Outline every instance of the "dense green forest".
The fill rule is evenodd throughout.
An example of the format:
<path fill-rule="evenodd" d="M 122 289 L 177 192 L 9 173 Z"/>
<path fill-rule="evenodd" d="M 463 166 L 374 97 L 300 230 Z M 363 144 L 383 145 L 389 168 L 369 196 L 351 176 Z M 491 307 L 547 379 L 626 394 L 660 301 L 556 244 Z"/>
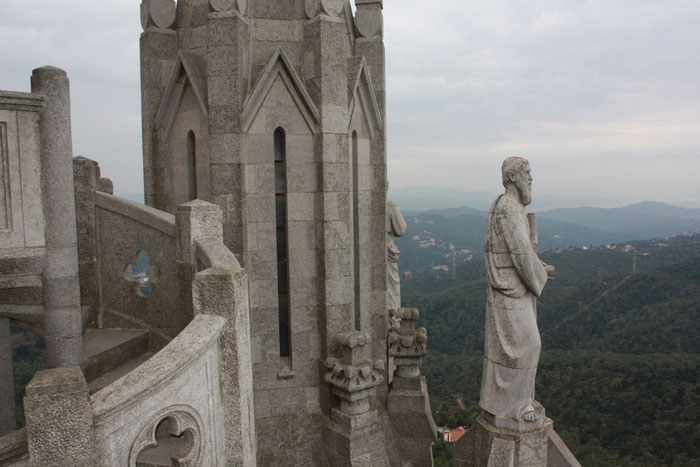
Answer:
<path fill-rule="evenodd" d="M 16 423 L 18 427 L 24 426 L 24 415 L 22 403 L 22 399 L 24 395 L 24 389 L 36 372 L 46 368 L 46 356 L 45 343 L 42 338 L 11 323 L 11 340 L 13 348 L 13 367 Z"/>
<path fill-rule="evenodd" d="M 584 466 L 650 465 L 700 466 L 700 234 L 633 242 L 598 248 L 556 250 L 542 253 L 540 258 L 556 267 L 556 275 L 538 302 L 538 315 L 543 344 L 537 383 L 538 397 L 555 423 L 557 431 Z M 475 252 L 470 260 L 462 256 L 455 272 L 425 268 L 412 270 L 412 276 L 402 278 L 402 305 L 421 309 L 420 325 L 428 328 L 428 356 L 424 359 L 423 372 L 427 377 L 435 423 L 446 426 L 448 419 L 468 428 L 480 411 L 478 404 L 481 377 L 486 286 L 483 258 Z M 18 425 L 23 425 L 21 398 L 26 384 L 36 371 L 45 367 L 45 352 L 43 340 L 12 325 Z M 448 445 L 438 442 L 435 447 L 436 466 L 449 462 Z"/>
<path fill-rule="evenodd" d="M 672 238 L 633 242 L 600 248 L 559 250 L 542 253 L 540 258 L 556 267 L 556 279 L 548 284 L 538 304 L 538 316 L 543 344 L 537 383 L 538 397 L 554 420 L 557 431 L 583 465 L 700 465 L 700 235 L 686 235 Z M 483 258 L 476 255 L 472 260 L 459 262 L 454 280 L 451 271 L 426 269 L 412 271 L 412 276 L 402 280 L 402 305 L 421 309 L 420 324 L 428 328 L 429 354 L 422 365 L 427 377 L 436 424 L 446 425 L 448 416 L 456 417 L 459 425 L 470 426 L 480 411 L 478 404 L 481 377 L 486 286 Z M 445 446 L 439 445 L 436 456 L 443 460 L 449 457 Z"/>

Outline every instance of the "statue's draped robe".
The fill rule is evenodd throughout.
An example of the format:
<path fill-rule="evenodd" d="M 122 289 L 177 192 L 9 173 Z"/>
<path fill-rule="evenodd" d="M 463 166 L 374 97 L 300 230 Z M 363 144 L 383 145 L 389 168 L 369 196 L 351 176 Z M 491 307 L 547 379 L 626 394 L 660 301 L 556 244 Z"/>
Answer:
<path fill-rule="evenodd" d="M 399 254 L 400 252 L 394 241 L 394 237 L 400 237 L 404 235 L 407 225 L 396 202 L 389 200 L 387 203 L 387 257 L 388 261 L 387 266 L 387 309 L 399 310 L 400 306 L 400 281 L 398 267 Z"/>
<path fill-rule="evenodd" d="M 536 297 L 540 295 L 547 279 L 547 273 L 533 246 L 529 225 L 524 207 L 521 203 L 503 194 L 492 205 L 487 223 L 485 253 L 488 284 L 485 335 L 485 355 L 482 381 L 480 406 L 488 412 L 501 417 L 518 418 L 522 409 L 534 403 L 534 383 L 541 346 L 536 314 Z"/>

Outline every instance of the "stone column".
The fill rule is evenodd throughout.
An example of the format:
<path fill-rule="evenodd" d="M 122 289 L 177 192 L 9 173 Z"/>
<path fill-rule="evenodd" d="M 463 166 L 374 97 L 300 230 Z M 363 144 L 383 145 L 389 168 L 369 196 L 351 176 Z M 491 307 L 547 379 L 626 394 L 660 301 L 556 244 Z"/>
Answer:
<path fill-rule="evenodd" d="M 74 366 L 63 368 L 44 370 L 36 373 L 26 388 L 24 403 L 30 465 L 35 466 L 53 465 L 70 466 L 95 465 L 95 453 L 92 411 L 89 399 L 89 390 L 80 367 Z"/>
<path fill-rule="evenodd" d="M 43 275 L 43 287 L 45 314 L 45 337 L 47 352 L 47 363 L 50 368 L 79 365 L 83 359 L 80 296 L 78 270 L 78 257 L 72 155 L 69 84 L 65 70 L 47 66 L 33 70 L 31 81 L 32 92 L 45 95 L 46 101 L 41 123 L 42 175 L 44 202 L 46 253 Z"/>
<path fill-rule="evenodd" d="M 384 364 L 382 359 L 373 359 L 371 355 L 371 337 L 365 333 L 354 331 L 338 335 L 340 358 L 331 357 L 326 360 L 327 371 L 324 379 L 331 386 L 333 394 L 340 398 L 340 407 L 334 407 L 326 434 L 330 438 L 327 444 L 329 459 L 333 466 L 389 465 L 385 444 L 385 434 L 379 419 L 377 409 L 371 409 L 370 399 L 376 395 L 376 389 L 383 381 Z"/>
<path fill-rule="evenodd" d="M 432 465 L 432 456 L 431 445 L 437 438 L 437 431 L 431 412 L 425 377 L 420 374 L 421 358 L 426 355 L 427 336 L 425 328 L 415 329 L 414 323 L 420 312 L 414 308 L 402 308 L 392 312 L 391 324 L 388 340 L 390 358 L 394 359 L 397 369 L 388 398 L 388 407 L 389 415 L 405 456 L 419 465 Z"/>
<path fill-rule="evenodd" d="M 12 355 L 12 346 L 10 340 L 9 323 L 9 319 L 5 318 L 0 318 L 0 437 L 15 430 L 16 426 L 15 414 L 14 385 Z"/>

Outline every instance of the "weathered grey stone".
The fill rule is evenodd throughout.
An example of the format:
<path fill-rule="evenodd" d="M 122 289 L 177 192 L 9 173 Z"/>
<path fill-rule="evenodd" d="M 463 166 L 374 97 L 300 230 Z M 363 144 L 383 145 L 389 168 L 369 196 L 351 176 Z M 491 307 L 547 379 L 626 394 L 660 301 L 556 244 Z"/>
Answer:
<path fill-rule="evenodd" d="M 458 441 L 450 449 L 453 459 L 453 464 L 460 467 L 465 466 L 490 465 L 497 466 L 503 465 L 524 466 L 548 466 L 548 446 L 549 434 L 553 432 L 552 421 L 547 419 L 539 429 L 523 432 L 518 432 L 496 428 L 484 419 L 483 414 L 477 418 L 474 426 Z"/>
<path fill-rule="evenodd" d="M 0 437 L 0 464 L 5 465 L 22 466 L 28 464 L 27 439 L 26 428 L 22 428 Z"/>
<path fill-rule="evenodd" d="M 123 459 L 132 465 L 150 443 L 158 442 L 154 437 L 156 426 L 166 418 L 175 424 L 174 435 L 179 436 L 182 430 L 189 430 L 192 437 L 191 461 L 196 464 L 209 465 L 225 465 L 228 453 L 224 437 L 224 413 L 222 409 L 222 400 L 219 396 L 222 392 L 219 345 L 225 323 L 224 317 L 201 314 L 196 316 L 186 328 L 162 350 L 122 378 L 94 394 L 91 399 L 99 461 L 96 465 L 120 465 Z M 238 446 L 233 455 L 237 462 L 245 452 L 244 447 Z M 244 411 L 229 412 L 237 419 Z"/>
<path fill-rule="evenodd" d="M 78 255 L 72 156 L 69 85 L 65 71 L 52 67 L 43 67 L 34 70 L 32 76 L 32 92 L 46 96 L 46 104 L 41 122 L 42 144 L 42 178 L 45 184 L 46 256 L 44 272 L 44 305 L 48 313 L 60 310 L 65 318 L 74 324 L 81 323 L 80 296 L 78 272 Z M 77 365 L 82 361 L 82 342 L 80 329 L 71 328 L 71 334 L 63 334 L 54 327 L 55 321 L 45 325 L 48 367 L 55 367 Z"/>
<path fill-rule="evenodd" d="M 544 419 L 536 410 L 538 404 L 534 399 L 534 383 L 541 345 L 535 310 L 535 298 L 540 295 L 548 277 L 553 269 L 540 261 L 536 253 L 536 231 L 532 229 L 525 212 L 525 206 L 531 202 L 531 176 L 527 159 L 513 157 L 505 160 L 502 167 L 503 181 L 507 191 L 493 203 L 488 219 L 485 252 L 489 286 L 486 319 L 484 367 L 480 405 L 483 409 L 497 417 L 522 420 L 534 428 L 539 427 Z"/>
<path fill-rule="evenodd" d="M 178 212 L 178 229 L 169 236 L 158 235 L 163 245 L 144 244 L 156 259 L 152 297 L 135 307 L 130 297 L 118 298 L 109 276 L 105 300 L 117 302 L 118 313 L 131 320 L 137 319 L 126 306 L 141 309 L 150 328 L 158 324 L 159 333 L 173 337 L 182 329 L 187 306 L 169 303 L 162 294 L 187 287 L 196 268 L 223 279 L 194 286 L 194 312 L 208 296 L 228 295 L 227 280 L 242 281 L 242 277 L 224 280 L 216 258 L 227 255 L 220 242 L 233 249 L 246 264 L 247 291 L 212 304 L 223 311 L 233 299 L 240 307 L 244 297 L 250 322 L 249 358 L 255 367 L 251 377 L 256 395 L 255 426 L 258 462 L 265 465 L 304 464 L 373 465 L 389 464 L 388 452 L 392 452 L 392 464 L 407 463 L 413 455 L 409 444 L 401 448 L 387 415 L 387 386 L 383 383 L 349 394 L 345 409 L 362 412 L 365 400 L 377 391 L 376 408 L 363 419 L 340 420 L 325 431 L 328 416 L 333 417 L 331 387 L 320 379 L 319 360 L 335 354 L 338 337 L 359 326 L 367 332 L 366 352 L 379 358 L 350 356 L 355 365 L 370 361 L 383 365 L 387 355 L 386 256 L 386 150 L 384 129 L 384 51 L 381 36 L 381 2 L 358 1 L 358 18 L 353 19 L 350 7 L 340 0 L 241 1 L 213 0 L 179 3 L 175 25 L 151 22 L 142 39 L 142 81 L 144 109 L 144 154 L 148 203 L 176 212 L 182 185 L 171 173 L 189 167 L 178 157 L 177 141 L 171 138 L 163 145 L 153 123 L 165 95 L 178 47 L 201 56 L 204 105 L 194 84 L 176 111 L 183 132 L 195 128 L 197 144 L 197 197 L 220 204 L 224 216 L 223 233 L 196 238 L 194 212 Z M 283 128 L 286 170 L 285 222 L 276 226 L 275 155 L 274 131 Z M 413 415 L 425 420 L 425 394 L 409 384 L 402 390 L 416 393 L 394 405 L 403 407 L 396 422 L 410 425 Z M 278 295 L 277 238 L 286 238 L 289 292 L 286 298 Z M 279 302 L 289 300 L 291 356 L 280 356 Z M 96 221 L 135 241 L 129 231 L 144 231 L 97 208 Z M 192 101 L 206 113 L 204 123 L 188 117 Z M 161 308 L 173 308 L 172 322 L 165 333 Z M 173 281 L 169 263 L 179 260 L 177 280 Z M 124 261 L 122 255 L 106 261 L 110 267 Z M 238 417 L 243 412 L 226 408 L 227 417 Z M 359 132 L 354 149 L 350 144 L 352 131 Z M 141 220 L 160 225 L 152 216 L 139 216 Z M 358 164 L 354 183 L 351 153 Z M 119 254 L 109 247 L 97 255 Z M 249 329 L 241 321 L 235 329 Z M 226 421 L 240 427 L 240 419 Z M 355 37 L 358 31 L 372 39 Z M 122 287 L 124 296 L 134 290 Z"/>
<path fill-rule="evenodd" d="M 170 28 L 174 23 L 176 15 L 176 3 L 172 0 L 142 0 L 141 7 L 141 24 L 144 30 L 150 26 L 154 26 L 158 28 L 165 29 Z"/>
<path fill-rule="evenodd" d="M 9 324 L 9 319 L 5 318 L 0 318 L 0 437 L 15 430 L 16 426 L 15 421 L 14 392 L 14 383 L 12 357 L 12 347 L 10 339 Z"/>
<path fill-rule="evenodd" d="M 524 207 L 531 202 L 531 176 L 528 161 L 519 157 L 512 157 L 505 160 L 502 167 L 502 176 L 506 192 L 497 199 L 491 208 L 487 224 L 485 255 L 489 288 L 487 303 L 484 369 L 480 404 L 484 411 L 477 419 L 474 426 L 451 448 L 454 466 L 497 465 L 527 466 L 570 465 L 578 464 L 553 430 L 551 420 L 545 417 L 545 410 L 534 398 L 534 384 L 541 343 L 536 318 L 535 297 L 539 296 L 547 280 L 553 277 L 554 268 L 541 262 L 536 253 L 537 238 L 534 215 L 526 215 Z"/>
<path fill-rule="evenodd" d="M 30 463 L 34 465 L 91 465 L 95 460 L 95 449 L 93 429 L 93 416 L 88 397 L 88 387 L 80 369 L 77 366 L 40 371 L 35 375 L 27 386 L 24 401 L 24 409 L 27 427 Z"/>
<path fill-rule="evenodd" d="M 223 239 L 222 216 L 221 207 L 201 200 L 194 200 L 179 206 L 176 215 L 177 242 L 178 260 L 192 264 L 196 264 L 196 240 L 202 238 Z"/>
<path fill-rule="evenodd" d="M 226 317 L 227 321 L 221 340 L 221 397 L 224 414 L 227 464 L 251 465 L 255 456 L 256 443 L 255 436 L 253 393 L 253 383 L 249 320 L 248 283 L 233 255 L 229 255 L 226 265 L 216 266 L 197 274 L 195 278 L 193 297 L 195 301 L 195 312 Z"/>
<path fill-rule="evenodd" d="M 387 256 L 387 310 L 399 310 L 401 301 L 400 298 L 400 281 L 398 269 L 398 261 L 400 252 L 394 241 L 394 237 L 399 237 L 403 236 L 406 230 L 406 223 L 397 204 L 392 201 L 387 201 L 387 208 L 386 228 Z"/>
<path fill-rule="evenodd" d="M 361 2 L 357 2 L 357 11 L 355 17 L 355 25 L 359 33 L 362 37 L 371 39 L 381 37 L 383 36 L 383 25 L 382 4 L 382 0 L 375 0 L 377 1 Z"/>
<path fill-rule="evenodd" d="M 244 15 L 246 14 L 247 0 L 209 0 L 209 3 L 214 11 L 221 12 L 225 12 L 235 10 Z"/>
<path fill-rule="evenodd" d="M 553 429 L 548 433 L 547 454 L 547 467 L 579 467 L 581 465 L 561 439 L 557 433 Z"/>

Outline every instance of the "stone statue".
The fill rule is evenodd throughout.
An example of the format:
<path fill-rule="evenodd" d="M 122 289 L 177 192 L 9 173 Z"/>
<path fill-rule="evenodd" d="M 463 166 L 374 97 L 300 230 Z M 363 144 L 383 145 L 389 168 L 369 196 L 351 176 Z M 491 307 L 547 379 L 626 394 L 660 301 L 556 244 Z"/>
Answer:
<path fill-rule="evenodd" d="M 543 408 L 534 398 L 535 378 L 541 346 L 536 313 L 536 297 L 540 296 L 548 278 L 553 278 L 554 268 L 543 263 L 536 254 L 536 231 L 533 214 L 527 215 L 524 207 L 531 202 L 531 175 L 528 161 L 520 157 L 509 157 L 502 164 L 502 177 L 505 193 L 497 198 L 490 210 L 486 229 L 485 258 L 488 282 L 485 335 L 485 354 L 482 381 L 480 406 L 498 420 L 512 420 L 518 429 L 526 426 L 537 427 L 544 421 Z"/>
<path fill-rule="evenodd" d="M 398 268 L 398 263 L 400 252 L 394 240 L 394 237 L 400 237 L 404 235 L 407 225 L 403 217 L 398 205 L 395 201 L 389 200 L 387 202 L 387 260 L 387 306 L 389 310 L 397 310 L 401 307 L 400 300 L 400 280 Z"/>

